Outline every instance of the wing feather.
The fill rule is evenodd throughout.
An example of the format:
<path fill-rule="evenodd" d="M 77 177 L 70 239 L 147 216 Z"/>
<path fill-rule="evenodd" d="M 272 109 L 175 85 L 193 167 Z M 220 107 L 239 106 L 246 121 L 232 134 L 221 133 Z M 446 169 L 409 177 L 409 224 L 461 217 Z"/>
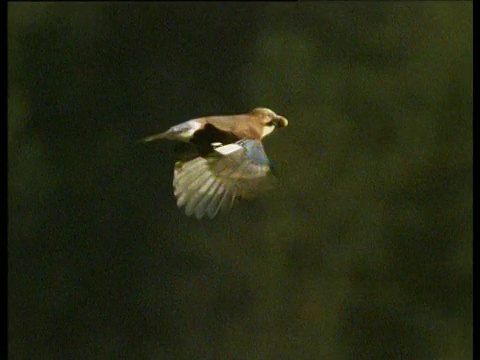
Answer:
<path fill-rule="evenodd" d="M 175 189 L 174 193 L 177 198 L 177 207 L 185 206 L 186 215 L 194 215 L 199 219 L 207 214 L 211 218 L 215 217 L 219 211 L 226 211 L 230 209 L 237 198 L 250 198 L 256 196 L 265 189 L 270 171 L 269 161 L 259 140 L 241 140 L 235 143 L 239 145 L 237 150 L 224 155 L 216 151 L 204 157 L 198 157 L 188 162 L 176 164 L 173 183 Z"/>

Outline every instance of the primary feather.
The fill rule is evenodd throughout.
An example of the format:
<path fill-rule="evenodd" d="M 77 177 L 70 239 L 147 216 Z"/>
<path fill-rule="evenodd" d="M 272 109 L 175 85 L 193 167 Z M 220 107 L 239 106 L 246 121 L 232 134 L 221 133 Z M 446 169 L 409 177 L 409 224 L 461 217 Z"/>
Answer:
<path fill-rule="evenodd" d="M 178 162 L 175 169 L 173 183 L 178 207 L 185 206 L 186 215 L 194 215 L 199 219 L 206 214 L 210 217 L 214 217 L 220 210 L 229 210 L 236 198 L 251 198 L 263 191 L 268 184 L 267 176 L 270 171 L 268 159 L 260 142 L 255 140 L 242 140 L 235 143 L 238 147 L 237 151 L 222 156 L 221 147 L 209 156 L 197 158 L 187 162 Z"/>

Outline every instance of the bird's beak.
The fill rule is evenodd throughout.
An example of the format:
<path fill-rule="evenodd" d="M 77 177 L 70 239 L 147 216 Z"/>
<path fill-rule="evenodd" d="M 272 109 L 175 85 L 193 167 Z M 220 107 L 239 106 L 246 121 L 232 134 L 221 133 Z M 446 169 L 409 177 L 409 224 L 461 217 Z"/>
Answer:
<path fill-rule="evenodd" d="M 285 117 L 277 115 L 273 120 L 275 126 L 280 127 L 284 127 L 288 126 L 288 121 Z"/>

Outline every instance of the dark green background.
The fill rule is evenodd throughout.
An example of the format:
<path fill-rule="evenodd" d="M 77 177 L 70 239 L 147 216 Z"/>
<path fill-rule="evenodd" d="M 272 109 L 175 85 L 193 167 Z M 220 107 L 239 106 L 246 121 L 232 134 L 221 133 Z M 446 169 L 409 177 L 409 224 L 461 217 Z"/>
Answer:
<path fill-rule="evenodd" d="M 8 252 L 9 359 L 470 359 L 472 352 L 472 2 L 304 2 L 300 3 L 8 3 L 8 174 L 9 238 Z M 243 203 L 212 221 L 188 218 L 176 206 L 171 183 L 176 149 L 169 141 L 142 145 L 136 140 L 180 122 L 203 115 L 244 113 L 260 105 L 288 117 L 290 125 L 265 140 L 266 151 L 278 167 L 279 187 L 262 198 Z"/>

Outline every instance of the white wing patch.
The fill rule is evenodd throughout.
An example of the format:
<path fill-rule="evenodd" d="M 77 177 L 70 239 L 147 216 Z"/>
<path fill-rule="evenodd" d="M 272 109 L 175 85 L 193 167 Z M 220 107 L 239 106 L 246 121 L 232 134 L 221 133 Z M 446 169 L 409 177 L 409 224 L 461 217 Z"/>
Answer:
<path fill-rule="evenodd" d="M 230 154 L 236 151 L 243 149 L 243 147 L 235 143 L 233 143 L 227 145 L 215 148 L 215 151 L 225 156 Z"/>

